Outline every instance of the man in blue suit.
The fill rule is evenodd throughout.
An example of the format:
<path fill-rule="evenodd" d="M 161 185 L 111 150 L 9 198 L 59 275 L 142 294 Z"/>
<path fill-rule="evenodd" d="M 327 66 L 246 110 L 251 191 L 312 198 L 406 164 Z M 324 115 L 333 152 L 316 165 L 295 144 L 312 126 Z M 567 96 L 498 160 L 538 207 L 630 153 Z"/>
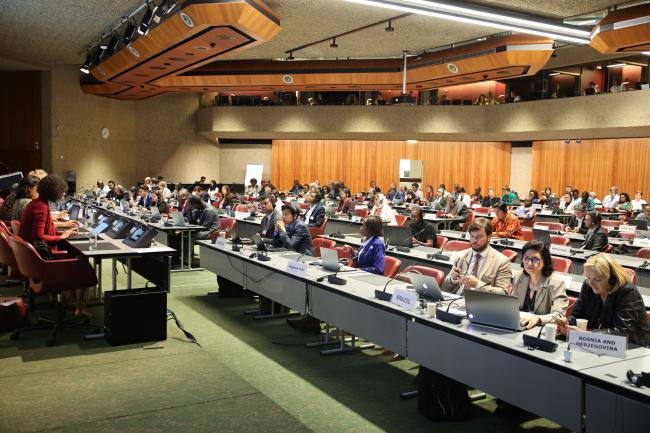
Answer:
<path fill-rule="evenodd" d="M 306 198 L 306 199 L 310 205 L 310 209 L 306 212 L 304 222 L 310 227 L 319 227 L 323 224 L 325 217 L 325 208 L 321 205 L 322 197 L 320 192 L 311 192 Z"/>

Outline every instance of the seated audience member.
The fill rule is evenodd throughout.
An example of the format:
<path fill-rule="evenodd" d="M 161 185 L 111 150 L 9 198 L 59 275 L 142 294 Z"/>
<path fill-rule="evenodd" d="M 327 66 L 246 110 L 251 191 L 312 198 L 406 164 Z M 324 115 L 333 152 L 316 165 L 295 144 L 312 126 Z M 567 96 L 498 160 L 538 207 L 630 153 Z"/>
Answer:
<path fill-rule="evenodd" d="M 302 193 L 303 191 L 303 189 L 298 179 L 294 180 L 293 185 L 290 191 L 291 194 L 298 195 Z"/>
<path fill-rule="evenodd" d="M 514 211 L 514 213 L 519 219 L 527 221 L 531 220 L 535 217 L 536 213 L 535 209 L 532 206 L 532 201 L 530 197 L 529 197 L 524 200 L 523 206 L 517 207 Z"/>
<path fill-rule="evenodd" d="M 532 188 L 529 192 L 529 197 L 531 200 L 533 204 L 535 204 L 539 203 L 539 194 L 537 190 L 533 189 Z"/>
<path fill-rule="evenodd" d="M 523 240 L 523 236 L 519 219 L 514 215 L 508 211 L 507 203 L 501 203 L 494 207 L 495 217 L 492 221 L 495 237 L 508 238 Z"/>
<path fill-rule="evenodd" d="M 49 175 L 40 180 L 37 186 L 38 197 L 34 199 L 24 208 L 21 223 L 19 235 L 23 240 L 31 244 L 44 243 L 51 249 L 55 250 L 59 242 L 78 232 L 76 228 L 71 228 L 66 230 L 60 234 L 57 234 L 49 208 L 49 202 L 55 202 L 63 199 L 68 187 L 66 182 L 60 177 L 55 175 Z M 85 299 L 85 288 L 75 290 L 75 316 L 80 317 L 91 317 L 86 310 Z"/>
<path fill-rule="evenodd" d="M 397 224 L 395 216 L 395 211 L 390 207 L 382 193 L 377 193 L 374 197 L 374 206 L 372 210 L 372 215 L 379 217 L 383 222 L 388 224 L 395 225 Z"/>
<path fill-rule="evenodd" d="M 381 238 L 383 235 L 383 224 L 379 217 L 372 215 L 367 218 L 362 222 L 361 233 L 363 237 L 363 241 L 358 251 L 355 252 L 351 246 L 345 244 L 343 247 L 347 252 L 353 255 L 353 260 L 356 264 L 356 267 L 361 269 L 366 272 L 383 275 L 384 271 L 385 247 L 383 240 Z"/>
<path fill-rule="evenodd" d="M 462 218 L 458 221 L 454 221 L 451 225 L 451 230 L 460 230 L 462 224 L 467 221 L 469 211 L 467 207 L 463 202 L 453 195 L 449 195 L 447 198 L 447 205 L 445 209 L 445 212 L 447 216 L 457 217 Z"/>
<path fill-rule="evenodd" d="M 584 204 L 580 203 L 574 206 L 574 213 L 569 220 L 568 224 L 566 227 L 566 231 L 575 233 L 586 234 L 588 231 L 585 218 L 586 214 L 586 208 Z"/>
<path fill-rule="evenodd" d="M 596 192 L 591 192 L 590 191 L 589 196 L 595 205 L 601 205 L 602 203 L 600 199 L 598 199 Z"/>
<path fill-rule="evenodd" d="M 397 189 L 395 198 L 392 200 L 392 204 L 399 205 L 404 203 L 406 198 L 407 188 L 406 186 L 401 186 Z"/>
<path fill-rule="evenodd" d="M 638 214 L 635 219 L 637 220 L 650 222 L 650 206 L 646 206 L 642 213 Z"/>
<path fill-rule="evenodd" d="M 153 200 L 152 195 L 147 188 L 143 185 L 138 188 L 138 195 L 139 197 L 136 204 L 141 207 L 145 208 L 149 208 Z"/>
<path fill-rule="evenodd" d="M 513 201 L 517 198 L 515 194 L 511 191 L 510 187 L 506 185 L 502 188 L 503 193 L 500 201 L 503 203 L 509 204 L 509 205 L 513 203 Z"/>
<path fill-rule="evenodd" d="M 411 235 L 411 240 L 414 246 L 424 246 L 434 248 L 438 248 L 436 227 L 432 224 L 424 220 L 423 216 L 424 216 L 422 209 L 416 205 L 411 208 L 411 218 L 412 222 L 410 223 Z"/>
<path fill-rule="evenodd" d="M 429 185 L 426 186 L 426 190 L 424 194 L 424 198 L 423 202 L 430 203 L 434 201 L 436 197 L 436 194 L 434 193 L 433 186 L 429 184 Z"/>
<path fill-rule="evenodd" d="M 475 189 L 474 193 L 472 198 L 480 203 L 483 199 L 484 197 L 482 194 L 482 188 L 479 186 L 478 185 Z"/>
<path fill-rule="evenodd" d="M 588 212 L 585 217 L 585 224 L 588 230 L 585 236 L 585 240 L 581 247 L 582 249 L 598 251 L 604 251 L 608 244 L 607 232 L 601 227 L 602 216 L 597 212 Z"/>
<path fill-rule="evenodd" d="M 350 191 L 346 188 L 340 188 L 339 191 L 339 204 L 336 212 L 343 214 L 347 214 L 353 211 L 355 207 L 354 203 L 350 195 Z"/>
<path fill-rule="evenodd" d="M 211 199 L 215 199 L 217 195 L 218 192 L 219 194 L 219 188 L 217 182 L 213 178 L 210 182 L 210 185 L 207 191 L 209 196 Z"/>
<path fill-rule="evenodd" d="M 330 198 L 330 194 L 332 191 L 329 185 L 324 185 L 321 190 L 321 196 L 323 197 L 323 201 L 328 202 L 326 201 Z"/>
<path fill-rule="evenodd" d="M 113 180 L 109 180 L 107 184 L 108 190 L 106 194 L 106 198 L 109 200 L 115 200 L 116 194 L 116 185 L 114 181 Z"/>
<path fill-rule="evenodd" d="M 38 198 L 37 186 L 39 182 L 39 179 L 33 176 L 29 176 L 22 178 L 19 182 L 15 192 L 15 202 L 14 202 L 11 216 L 11 220 L 21 221 L 23 212 L 26 206 L 34 199 Z"/>
<path fill-rule="evenodd" d="M 458 190 L 458 194 L 457 196 L 458 200 L 462 202 L 468 208 L 470 208 L 472 199 L 471 198 L 466 192 L 464 187 L 459 185 Z"/>
<path fill-rule="evenodd" d="M 302 186 L 302 190 L 301 195 L 303 195 L 303 196 L 309 193 L 310 192 L 310 188 L 309 184 L 305 184 Z"/>
<path fill-rule="evenodd" d="M 378 187 L 375 180 L 371 180 L 370 183 L 370 188 L 372 188 L 375 192 L 379 193 L 383 192 L 380 190 L 382 189 Z"/>
<path fill-rule="evenodd" d="M 609 194 L 607 194 L 604 198 L 602 202 L 602 207 L 606 208 L 607 209 L 611 209 L 613 208 L 619 203 L 620 197 L 617 193 L 617 188 L 616 186 L 612 186 L 611 188 L 610 186 Z"/>
<path fill-rule="evenodd" d="M 175 200 L 178 200 L 180 191 L 184 188 L 183 187 L 181 183 L 177 183 L 175 186 L 174 192 L 173 190 L 171 193 L 171 198 Z"/>
<path fill-rule="evenodd" d="M 219 208 L 224 209 L 224 210 L 229 208 L 233 209 L 235 205 L 235 202 L 230 190 L 230 187 L 226 185 L 223 185 L 221 189 L 222 196 L 221 199 L 219 203 Z"/>
<path fill-rule="evenodd" d="M 471 248 L 459 253 L 455 263 L 443 282 L 442 289 L 448 292 L 462 294 L 464 290 L 478 290 L 502 294 L 507 294 L 511 286 L 512 275 L 510 262 L 507 257 L 494 249 L 490 245 L 490 239 L 493 232 L 493 224 L 485 218 L 477 218 L 470 223 L 468 231 Z"/>
<path fill-rule="evenodd" d="M 553 213 L 564 214 L 571 214 L 576 203 L 573 200 L 572 196 L 569 194 L 564 194 L 557 208 L 554 208 Z"/>
<path fill-rule="evenodd" d="M 445 192 L 443 188 L 438 188 L 437 192 L 437 196 L 433 202 L 429 203 L 429 206 L 437 210 L 444 210 L 447 205 L 447 198 L 450 194 L 449 193 L 445 194 Z"/>
<path fill-rule="evenodd" d="M 313 256 L 314 254 L 312 243 L 312 239 L 306 224 L 298 219 L 298 210 L 289 205 L 282 206 L 282 218 L 276 222 L 275 232 L 272 243 L 277 247 L 281 247 L 292 250 L 304 255 Z"/>
<path fill-rule="evenodd" d="M 439 184 L 438 191 L 442 190 L 442 196 L 446 198 L 446 197 L 450 195 L 450 191 L 449 193 L 446 189 L 446 185 L 444 184 Z"/>
<path fill-rule="evenodd" d="M 165 201 L 169 200 L 171 198 L 172 194 L 165 181 L 161 180 L 159 183 L 159 188 L 162 195 L 162 199 Z"/>
<path fill-rule="evenodd" d="M 634 200 L 631 201 L 633 211 L 642 211 L 643 209 L 643 205 L 647 204 L 647 203 L 643 198 L 643 193 L 641 192 L 636 192 L 634 199 Z"/>
<path fill-rule="evenodd" d="M 548 323 L 556 317 L 562 317 L 569 304 L 565 289 L 565 283 L 563 278 L 554 272 L 553 265 L 549 249 L 543 242 L 536 240 L 531 240 L 524 245 L 521 252 L 523 271 L 513 282 L 513 295 L 518 297 L 520 311 L 528 314 L 522 315 L 521 325 L 528 329 Z"/>
<path fill-rule="evenodd" d="M 320 227 L 324 223 L 325 215 L 325 209 L 322 204 L 322 196 L 320 192 L 316 191 L 317 192 L 312 192 L 305 196 L 305 202 L 309 204 L 310 207 L 305 214 L 303 219 L 308 227 Z"/>
<path fill-rule="evenodd" d="M 98 180 L 96 185 L 97 187 L 95 191 L 95 196 L 98 198 L 105 198 L 109 190 L 108 186 L 106 186 L 102 180 Z"/>
<path fill-rule="evenodd" d="M 486 207 L 491 208 L 495 206 L 500 202 L 499 198 L 495 196 L 495 191 L 493 188 L 489 188 L 488 191 L 488 195 L 484 197 L 480 204 L 484 207 Z"/>
<path fill-rule="evenodd" d="M 282 214 L 281 210 L 278 210 L 275 204 L 275 196 L 272 193 L 262 200 L 261 207 L 264 216 L 261 222 L 260 236 L 263 238 L 272 239 L 275 234 L 275 229 L 276 223 L 282 219 Z"/>
<path fill-rule="evenodd" d="M 412 192 L 415 197 L 416 195 L 418 199 L 418 203 L 422 201 L 424 199 L 424 195 L 422 191 L 419 188 L 419 184 L 417 183 L 412 183 Z"/>
<path fill-rule="evenodd" d="M 572 198 L 574 202 L 579 203 L 581 202 L 581 195 L 579 190 L 577 189 L 572 189 L 571 194 Z"/>
<path fill-rule="evenodd" d="M 392 202 L 395 197 L 397 192 L 397 188 L 395 184 L 390 184 L 390 185 L 386 194 L 386 199 L 390 202 Z"/>
<path fill-rule="evenodd" d="M 585 192 L 582 192 L 580 201 L 574 205 L 574 210 L 575 212 L 575 207 L 579 204 L 585 205 L 584 206 L 587 211 L 591 211 L 595 210 L 595 204 L 589 193 L 587 191 L 583 191 Z"/>
<path fill-rule="evenodd" d="M 270 182 L 268 183 L 267 183 L 262 187 L 258 197 L 260 200 L 264 198 L 267 195 L 273 193 L 273 186 Z"/>
<path fill-rule="evenodd" d="M 152 181 L 151 177 L 148 176 L 144 178 L 142 186 L 143 187 L 145 188 L 147 192 L 151 190 L 152 188 Z"/>
<path fill-rule="evenodd" d="M 587 329 L 593 332 L 627 336 L 630 343 L 645 346 L 650 346 L 650 326 L 642 297 L 635 285 L 631 282 L 630 277 L 626 270 L 608 254 L 597 254 L 588 258 L 584 266 L 584 271 L 586 279 L 583 283 L 580 295 L 569 318 L 559 321 L 559 331 L 566 335 L 573 330 L 579 330 L 576 325 L 576 319 L 587 319 Z"/>
<path fill-rule="evenodd" d="M 198 240 L 204 240 L 209 238 L 212 233 L 220 229 L 220 219 L 216 209 L 211 206 L 208 206 L 199 196 L 191 195 L 187 200 L 187 207 L 191 208 L 187 216 L 189 224 L 193 224 L 202 226 L 207 229 L 205 230 L 197 232 L 192 232 L 192 238 Z"/>
<path fill-rule="evenodd" d="M 538 199 L 538 204 L 543 205 L 541 206 L 546 206 L 548 203 L 548 198 L 545 192 L 540 195 L 539 201 Z"/>
<path fill-rule="evenodd" d="M 619 197 L 619 201 L 614 208 L 617 212 L 625 212 L 630 211 L 632 210 L 632 206 L 630 198 L 628 193 L 624 192 L 622 192 Z"/>
<path fill-rule="evenodd" d="M 150 206 L 151 207 L 156 206 L 158 209 L 160 214 L 164 214 L 165 215 L 169 214 L 169 206 L 162 196 L 162 192 L 159 190 L 157 190 L 152 193 L 152 202 Z"/>
<path fill-rule="evenodd" d="M 255 196 L 259 194 L 260 190 L 260 188 L 257 182 L 257 179 L 251 177 L 250 182 L 245 191 L 245 194 L 249 196 Z"/>
<path fill-rule="evenodd" d="M 16 183 L 11 185 L 11 191 L 6 197 L 3 205 L 0 209 L 0 220 L 5 221 L 10 221 L 12 218 L 13 207 L 15 203 L 16 199 L 16 191 L 20 183 Z"/>

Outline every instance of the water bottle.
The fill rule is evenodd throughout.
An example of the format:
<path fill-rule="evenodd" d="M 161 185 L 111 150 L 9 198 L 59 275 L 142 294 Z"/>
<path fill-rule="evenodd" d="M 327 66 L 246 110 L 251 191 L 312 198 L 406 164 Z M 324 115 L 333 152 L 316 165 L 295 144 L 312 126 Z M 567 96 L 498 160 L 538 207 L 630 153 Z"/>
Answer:
<path fill-rule="evenodd" d="M 226 206 L 226 215 L 228 216 L 232 216 L 231 210 L 231 206 Z"/>
<path fill-rule="evenodd" d="M 90 234 L 89 239 L 89 251 L 92 251 L 96 249 L 97 247 L 97 236 L 93 230 Z"/>

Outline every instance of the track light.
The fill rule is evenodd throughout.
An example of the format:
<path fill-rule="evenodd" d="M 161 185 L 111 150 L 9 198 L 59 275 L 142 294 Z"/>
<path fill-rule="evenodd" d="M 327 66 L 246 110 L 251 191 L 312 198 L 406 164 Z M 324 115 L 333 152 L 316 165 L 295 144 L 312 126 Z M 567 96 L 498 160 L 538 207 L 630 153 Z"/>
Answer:
<path fill-rule="evenodd" d="M 145 13 L 142 18 L 141 23 L 137 30 L 139 34 L 145 36 L 149 31 L 151 27 L 151 24 L 154 14 L 159 7 L 155 6 L 148 5 Z"/>
<path fill-rule="evenodd" d="M 336 43 L 336 38 L 334 38 L 333 37 L 332 42 L 330 45 L 331 48 L 338 48 L 338 45 Z"/>
<path fill-rule="evenodd" d="M 579 138 L 574 141 L 578 144 L 582 143 L 581 142 L 581 139 Z"/>
<path fill-rule="evenodd" d="M 176 6 L 177 2 L 177 0 L 168 0 L 161 6 L 164 13 L 169 15 Z"/>
<path fill-rule="evenodd" d="M 90 69 L 92 66 L 92 56 L 89 54 L 88 54 L 85 61 L 80 67 L 80 72 L 84 73 L 85 74 L 89 74 Z"/>
<path fill-rule="evenodd" d="M 394 28 L 392 26 L 392 20 L 389 20 L 388 23 L 388 27 L 385 28 L 385 31 L 388 32 L 394 32 Z"/>
<path fill-rule="evenodd" d="M 565 139 L 565 144 L 570 144 L 571 140 L 569 139 Z"/>
<path fill-rule="evenodd" d="M 479 25 L 548 37 L 557 40 L 582 45 L 590 44 L 590 32 L 579 28 L 554 23 L 547 20 L 516 16 L 497 9 L 493 9 L 485 7 L 469 7 L 460 3 L 414 0 L 346 0 L 350 2 L 439 18 L 475 25 Z"/>
<path fill-rule="evenodd" d="M 136 29 L 135 25 L 130 21 L 129 21 L 126 28 L 125 32 L 123 36 L 123 41 L 126 46 L 130 45 L 135 35 Z"/>
<path fill-rule="evenodd" d="M 110 40 L 106 49 L 106 53 L 110 56 L 114 54 L 118 47 L 120 42 L 120 38 L 115 35 L 113 35 Z"/>

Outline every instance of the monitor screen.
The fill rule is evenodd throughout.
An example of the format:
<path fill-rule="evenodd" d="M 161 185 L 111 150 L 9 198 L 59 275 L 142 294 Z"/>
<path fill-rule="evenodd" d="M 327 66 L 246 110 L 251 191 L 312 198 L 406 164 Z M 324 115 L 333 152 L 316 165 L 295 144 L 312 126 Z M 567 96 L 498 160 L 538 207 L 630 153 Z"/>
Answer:
<path fill-rule="evenodd" d="M 106 222 L 100 222 L 93 230 L 93 232 L 95 236 L 99 235 L 99 234 L 104 232 L 104 230 L 108 227 L 108 223 Z"/>
<path fill-rule="evenodd" d="M 137 227 L 135 231 L 132 234 L 131 232 L 130 238 L 132 241 L 136 241 L 140 239 L 145 232 L 146 230 L 146 228 L 141 227 Z"/>
<path fill-rule="evenodd" d="M 125 226 L 126 222 L 123 220 L 117 220 L 113 222 L 112 227 L 111 229 L 115 232 L 119 232 Z"/>

